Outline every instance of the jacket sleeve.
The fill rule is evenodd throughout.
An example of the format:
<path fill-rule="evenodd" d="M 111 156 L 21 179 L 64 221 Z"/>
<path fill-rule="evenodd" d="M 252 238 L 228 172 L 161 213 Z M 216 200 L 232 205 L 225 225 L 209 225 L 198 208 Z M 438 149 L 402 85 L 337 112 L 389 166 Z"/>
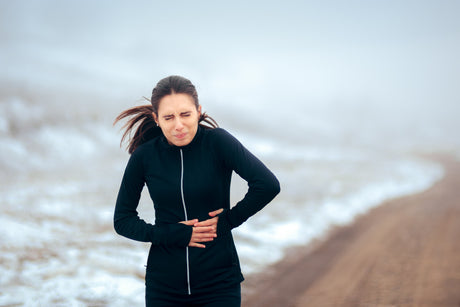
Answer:
<path fill-rule="evenodd" d="M 135 151 L 131 156 L 126 167 L 122 180 L 116 203 L 114 215 L 114 226 L 115 230 L 118 234 L 137 241 L 146 242 L 151 242 L 155 245 L 165 245 L 186 246 L 189 244 L 192 232 L 192 227 L 180 223 L 164 225 L 154 225 L 147 223 L 139 217 L 137 209 L 144 184 L 144 168 L 142 160 L 142 156 Z"/>
<path fill-rule="evenodd" d="M 273 173 L 256 157 L 250 152 L 234 137 L 224 130 L 219 128 L 215 130 L 218 135 L 217 147 L 218 153 L 223 159 L 225 166 L 233 170 L 248 183 L 248 190 L 243 199 L 237 203 L 234 207 L 221 213 L 219 216 L 218 233 L 227 231 L 239 226 L 269 203 L 280 191 L 280 186 L 279 182 Z"/>

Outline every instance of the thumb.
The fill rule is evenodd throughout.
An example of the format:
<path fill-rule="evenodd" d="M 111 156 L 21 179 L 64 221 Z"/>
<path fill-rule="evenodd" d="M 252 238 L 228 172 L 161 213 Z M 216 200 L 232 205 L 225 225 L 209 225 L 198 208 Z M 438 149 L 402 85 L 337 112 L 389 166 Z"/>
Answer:
<path fill-rule="evenodd" d="M 214 217 L 223 212 L 224 209 L 222 208 L 211 212 L 209 212 L 209 215 L 212 217 Z"/>

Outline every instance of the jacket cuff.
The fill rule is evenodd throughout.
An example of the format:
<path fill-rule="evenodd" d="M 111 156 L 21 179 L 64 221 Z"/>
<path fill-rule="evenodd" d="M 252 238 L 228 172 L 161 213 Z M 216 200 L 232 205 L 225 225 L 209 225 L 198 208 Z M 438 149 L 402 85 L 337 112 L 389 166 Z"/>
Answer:
<path fill-rule="evenodd" d="M 187 246 L 190 242 L 193 230 L 192 227 L 179 223 L 175 224 L 172 224 L 168 225 L 167 230 L 165 236 L 165 245 L 171 245 L 183 247 Z"/>

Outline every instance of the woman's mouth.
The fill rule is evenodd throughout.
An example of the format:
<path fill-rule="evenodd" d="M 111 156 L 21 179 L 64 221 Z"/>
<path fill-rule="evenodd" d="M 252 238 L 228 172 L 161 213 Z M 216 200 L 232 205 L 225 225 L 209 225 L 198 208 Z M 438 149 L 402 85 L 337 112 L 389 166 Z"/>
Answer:
<path fill-rule="evenodd" d="M 186 133 L 183 133 L 175 135 L 175 137 L 179 139 L 183 139 L 186 135 Z"/>

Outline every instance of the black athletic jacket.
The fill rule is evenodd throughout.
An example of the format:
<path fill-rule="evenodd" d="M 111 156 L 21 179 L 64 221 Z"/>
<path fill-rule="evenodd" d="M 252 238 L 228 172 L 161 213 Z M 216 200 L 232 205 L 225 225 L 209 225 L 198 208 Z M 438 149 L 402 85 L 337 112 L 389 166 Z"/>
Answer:
<path fill-rule="evenodd" d="M 162 135 L 138 147 L 131 156 L 124 173 L 116 204 L 114 216 L 114 226 L 117 233 L 134 240 L 152 243 L 147 263 L 146 286 L 156 290 L 170 293 L 187 294 L 205 292 L 239 283 L 243 280 L 231 230 L 240 225 L 271 201 L 280 191 L 279 182 L 270 170 L 244 147 L 240 142 L 223 129 L 204 129 L 200 127 L 191 143 L 182 147 L 171 146 Z M 210 218 L 208 213 L 224 207 L 224 212 L 220 214 L 217 229 L 217 237 L 211 242 L 205 243 L 206 248 L 188 247 L 193 227 L 178 223 L 182 221 L 196 219 L 202 221 Z M 153 225 L 142 220 L 138 216 L 137 207 L 144 184 L 147 185 L 155 210 L 155 221 Z M 230 209 L 230 185 L 233 170 L 248 182 L 248 191 L 244 198 Z"/>

